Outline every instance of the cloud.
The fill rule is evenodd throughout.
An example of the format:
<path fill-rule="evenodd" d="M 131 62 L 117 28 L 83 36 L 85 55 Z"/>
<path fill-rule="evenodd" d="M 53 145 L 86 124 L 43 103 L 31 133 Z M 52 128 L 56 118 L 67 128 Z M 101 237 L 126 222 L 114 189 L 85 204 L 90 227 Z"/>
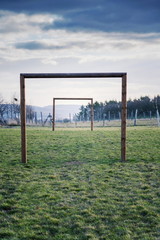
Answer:
<path fill-rule="evenodd" d="M 48 5 L 43 9 L 41 0 L 39 0 L 40 5 L 35 9 L 31 7 L 36 1 L 18 1 L 14 0 L 8 5 L 12 11 L 7 10 L 0 10 L 0 53 L 1 89 L 9 95 L 11 91 L 19 91 L 19 72 L 117 72 L 124 71 L 128 73 L 128 82 L 129 96 L 133 97 L 145 94 L 149 92 L 153 95 L 158 93 L 159 88 L 160 34 L 159 30 L 155 32 L 155 26 L 159 29 L 159 17 L 156 13 L 159 9 L 158 3 L 155 8 L 156 1 L 152 1 L 146 0 L 137 1 L 117 1 L 102 0 L 84 1 L 74 0 L 74 2 L 68 0 L 64 2 L 64 6 L 60 6 L 64 1 L 50 1 L 55 3 L 55 8 L 47 11 Z M 75 90 L 73 81 L 69 89 L 64 81 L 55 80 L 54 85 L 50 86 L 45 80 L 42 88 L 47 94 L 48 98 L 45 102 L 49 101 L 48 90 L 53 95 L 52 89 L 55 89 L 54 94 L 60 94 L 63 86 L 65 94 L 70 95 L 74 93 L 87 94 L 85 90 L 89 88 L 88 81 L 84 80 L 84 90 L 80 90 L 80 84 Z M 104 94 L 102 94 L 103 90 L 96 93 L 98 88 L 92 84 L 94 95 L 97 100 L 105 100 L 107 96 L 112 98 L 113 93 L 116 94 L 115 89 L 106 93 L 107 87 L 104 87 L 103 83 L 98 80 L 99 89 L 104 89 Z M 31 98 L 34 103 L 35 93 L 35 88 L 39 89 L 39 82 L 34 81 L 36 85 Z M 1 0 L 2 5 L 1 9 L 10 2 Z M 38 105 L 42 101 L 36 92 Z M 144 33 L 145 26 L 149 29 Z M 49 4 L 48 0 L 42 3 Z M 58 92 L 58 84 L 61 85 Z"/>
<path fill-rule="evenodd" d="M 18 33 L 23 31 L 24 36 L 26 32 L 31 32 L 33 28 L 34 30 L 34 31 L 42 28 L 45 27 L 46 24 L 50 24 L 54 25 L 54 22 L 58 20 L 60 20 L 59 21 L 63 19 L 61 16 L 50 14 L 30 14 L 30 15 L 23 13 L 17 13 L 9 11 L 4 11 L 0 10 L 0 32 L 3 33 L 12 33 L 16 32 Z"/>
<path fill-rule="evenodd" d="M 67 11 L 62 14 L 63 18 L 63 21 L 57 21 L 53 24 L 46 24 L 44 27 L 45 30 L 54 29 L 68 29 L 73 31 L 77 31 L 81 30 L 86 31 L 90 30 L 91 31 L 118 32 L 138 32 L 136 33 L 144 32 L 142 33 L 151 32 L 160 32 L 160 16 L 159 14 L 160 8 L 158 9 L 152 7 L 147 9 L 139 6 L 132 6 L 132 4 L 124 3 L 125 1 L 120 2 L 122 3 L 117 3 L 117 1 L 113 1 L 111 2 L 104 3 L 101 5 L 97 5 L 97 6 L 82 10 L 81 8 L 75 9 L 72 11 Z"/>
<path fill-rule="evenodd" d="M 34 50 L 38 50 L 53 49 L 59 49 L 66 48 L 62 46 L 60 47 L 61 46 L 47 45 L 46 44 L 36 41 L 30 41 L 28 42 L 24 42 L 16 43 L 15 46 L 17 49 L 21 49 Z"/>
<path fill-rule="evenodd" d="M 17 18 L 21 24 L 18 26 L 19 30 L 4 32 L 1 34 L 0 49 L 1 60 L 10 61 L 15 61 L 31 59 L 38 59 L 45 63 L 57 64 L 62 59 L 74 59 L 80 63 L 110 60 L 111 61 L 127 59 L 136 59 L 138 58 L 145 59 L 146 57 L 158 59 L 160 58 L 158 51 L 160 44 L 160 33 L 147 33 L 143 34 L 131 33 L 118 33 L 114 32 L 110 33 L 101 31 L 96 32 L 96 31 L 89 32 L 83 31 L 73 32 L 75 31 L 60 30 L 50 29 L 49 31 L 45 31 L 41 26 L 49 22 L 55 21 L 57 16 L 52 16 L 49 14 L 42 15 L 36 14 L 29 16 L 26 14 L 18 14 L 11 12 L 7 12 L 7 17 L 5 18 L 3 12 L 2 22 L 6 27 L 12 23 L 13 28 L 17 26 Z"/>
<path fill-rule="evenodd" d="M 141 32 L 145 33 L 150 32 L 160 32 L 160 0 L 133 0 L 135 1 L 121 0 L 122 1 L 116 0 L 112 1 L 106 0 L 67 0 L 50 0 L 42 1 L 44 0 L 34 1 L 30 0 L 26 1 L 16 0 L 1 0 L 1 9 L 4 10 L 10 10 L 10 11 L 26 13 L 30 15 L 35 14 L 49 13 L 50 14 L 61 16 L 61 19 L 56 19 L 56 21 L 47 23 L 42 26 L 45 30 L 56 29 L 67 29 L 72 31 L 87 30 L 93 31 L 116 32 L 135 32 L 139 33 Z"/>
<path fill-rule="evenodd" d="M 61 41 L 61 43 L 56 45 L 51 42 L 47 40 L 43 41 L 33 41 L 21 42 L 15 43 L 15 47 L 18 49 L 35 50 L 63 50 L 67 49 L 67 50 L 75 48 L 75 47 L 80 48 L 85 48 L 94 47 L 89 44 L 89 43 L 82 41 L 65 41 Z"/>

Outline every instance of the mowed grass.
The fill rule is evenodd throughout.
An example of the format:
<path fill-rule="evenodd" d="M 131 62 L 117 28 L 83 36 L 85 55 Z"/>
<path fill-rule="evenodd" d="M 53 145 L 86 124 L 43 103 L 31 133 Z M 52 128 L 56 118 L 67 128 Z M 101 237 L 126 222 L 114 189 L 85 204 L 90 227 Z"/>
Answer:
<path fill-rule="evenodd" d="M 20 129 L 0 129 L 0 240 L 83 240 L 87 239 L 94 240 L 128 240 L 132 239 L 143 240 L 151 240 L 160 239 L 159 224 L 160 221 L 159 216 L 159 177 L 160 143 L 160 128 L 134 127 L 127 129 L 127 163 L 120 162 L 120 128 L 109 128 L 95 129 L 92 133 L 89 129 L 77 130 L 63 130 L 59 129 L 54 132 L 46 128 L 27 128 L 28 146 L 28 163 L 24 164 L 20 163 Z"/>

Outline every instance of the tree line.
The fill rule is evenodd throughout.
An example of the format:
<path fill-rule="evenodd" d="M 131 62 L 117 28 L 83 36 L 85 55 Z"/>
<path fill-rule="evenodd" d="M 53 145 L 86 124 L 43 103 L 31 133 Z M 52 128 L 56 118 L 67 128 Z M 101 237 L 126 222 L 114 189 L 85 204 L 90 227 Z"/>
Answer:
<path fill-rule="evenodd" d="M 151 118 L 156 117 L 158 113 L 159 115 L 160 109 L 160 95 L 158 95 L 153 98 L 151 98 L 147 96 L 141 96 L 140 98 L 136 99 L 129 99 L 127 102 L 127 118 L 129 119 L 142 118 Z M 94 113 L 94 120 L 98 121 L 106 119 L 108 120 L 119 119 L 121 118 L 121 109 L 122 105 L 121 101 L 113 100 L 109 100 L 111 101 L 100 102 L 96 101 L 93 105 Z M 90 120 L 91 105 L 89 102 L 88 105 L 84 106 L 82 105 L 80 108 L 80 112 L 75 116 L 76 120 L 81 121 L 85 121 Z"/>
<path fill-rule="evenodd" d="M 127 102 L 127 118 L 129 119 L 142 118 L 153 118 L 159 116 L 160 108 L 160 95 L 158 95 L 153 98 L 151 98 L 147 96 L 143 96 L 137 99 L 129 99 Z M 94 113 L 94 121 L 109 120 L 120 119 L 121 117 L 121 109 L 122 103 L 119 101 L 115 100 L 111 100 L 109 101 L 101 102 L 95 101 L 93 105 Z M 17 124 L 20 124 L 20 105 L 18 99 L 15 97 L 13 97 L 10 103 L 6 102 L 2 96 L 1 94 L 0 97 L 0 124 L 3 124 L 8 123 L 8 120 L 12 120 L 16 121 Z M 91 109 L 91 105 L 89 102 L 87 106 L 81 105 L 79 113 L 74 116 L 74 120 L 77 121 L 89 121 L 90 119 Z M 34 109 L 31 105 L 27 105 L 26 108 L 26 118 L 29 123 L 36 123 L 38 122 L 37 118 L 37 114 L 34 110 Z M 41 122 L 43 121 L 42 115 L 41 117 Z M 46 121 L 49 118 L 47 117 Z"/>

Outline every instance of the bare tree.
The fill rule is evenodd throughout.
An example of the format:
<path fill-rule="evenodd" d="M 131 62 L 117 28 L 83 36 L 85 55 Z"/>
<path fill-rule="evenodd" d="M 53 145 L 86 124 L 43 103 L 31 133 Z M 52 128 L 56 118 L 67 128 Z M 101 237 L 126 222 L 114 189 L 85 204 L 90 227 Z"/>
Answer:
<path fill-rule="evenodd" d="M 7 105 L 4 100 L 1 94 L 0 95 L 0 123 L 4 124 L 5 123 L 4 114 L 5 114 L 7 109 Z"/>
<path fill-rule="evenodd" d="M 31 105 L 27 105 L 26 108 L 26 117 L 28 122 L 29 120 L 29 124 L 32 120 L 32 124 L 35 117 L 35 113 L 33 107 Z"/>
<path fill-rule="evenodd" d="M 15 120 L 17 123 L 18 125 L 20 122 L 20 106 L 18 98 L 16 95 L 17 94 L 14 94 L 11 99 L 11 101 L 9 105 L 8 106 L 8 113 L 10 113 L 10 119 Z"/>

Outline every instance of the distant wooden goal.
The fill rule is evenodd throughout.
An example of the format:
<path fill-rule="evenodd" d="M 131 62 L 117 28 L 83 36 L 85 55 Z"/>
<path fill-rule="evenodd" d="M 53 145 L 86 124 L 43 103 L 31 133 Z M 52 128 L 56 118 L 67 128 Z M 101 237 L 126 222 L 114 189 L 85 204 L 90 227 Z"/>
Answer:
<path fill-rule="evenodd" d="M 86 100 L 91 101 L 91 110 L 90 115 L 91 127 L 91 131 L 93 131 L 93 124 L 94 120 L 93 122 L 94 116 L 93 102 L 93 98 L 53 98 L 53 118 L 52 127 L 52 131 L 56 130 L 55 129 L 55 114 L 56 100 Z"/>
<path fill-rule="evenodd" d="M 119 73 L 21 73 L 20 76 L 20 95 L 21 101 L 20 99 L 21 105 L 21 152 L 22 160 L 21 158 L 22 163 L 27 163 L 27 146 L 26 125 L 26 109 L 25 88 L 25 78 L 29 79 L 48 78 L 121 78 L 122 80 L 122 101 L 121 122 L 121 159 L 122 161 L 126 161 L 126 124 L 127 106 L 127 102 L 126 98 L 127 92 L 127 73 L 121 73 L 123 72 Z"/>

